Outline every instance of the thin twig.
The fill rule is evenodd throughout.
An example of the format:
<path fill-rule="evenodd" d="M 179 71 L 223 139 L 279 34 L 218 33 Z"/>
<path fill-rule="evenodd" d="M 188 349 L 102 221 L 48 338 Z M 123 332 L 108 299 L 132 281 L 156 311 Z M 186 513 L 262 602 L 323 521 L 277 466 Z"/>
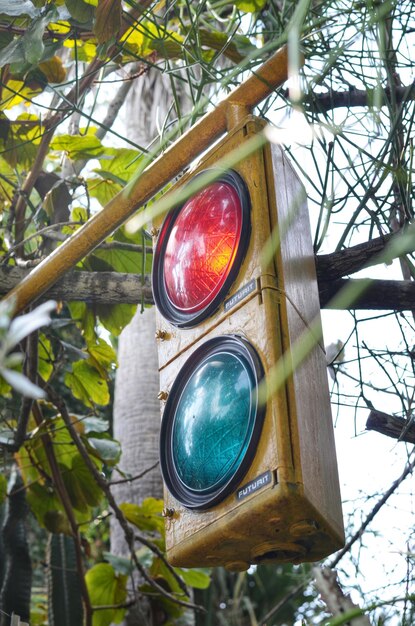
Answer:
<path fill-rule="evenodd" d="M 383 495 L 367 516 L 364 522 L 349 540 L 341 551 L 338 552 L 333 560 L 328 565 L 329 568 L 335 568 L 338 563 L 354 544 L 361 537 L 368 526 L 373 520 L 375 516 L 393 494 L 399 486 L 413 470 L 415 466 L 415 455 L 414 459 L 409 463 L 407 465 L 400 477 L 399 477 L 393 482 L 391 486 Z"/>

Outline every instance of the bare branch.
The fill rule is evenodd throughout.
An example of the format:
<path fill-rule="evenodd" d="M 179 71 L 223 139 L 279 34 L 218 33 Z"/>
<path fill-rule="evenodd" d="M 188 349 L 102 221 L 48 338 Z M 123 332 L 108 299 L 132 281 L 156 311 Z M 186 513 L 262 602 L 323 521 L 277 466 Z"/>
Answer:
<path fill-rule="evenodd" d="M 364 107 L 373 106 L 375 98 L 375 94 L 374 90 L 361 90 L 352 88 L 347 91 L 336 91 L 332 90 L 322 93 L 313 93 L 309 95 L 311 101 L 319 112 L 327 112 L 336 108 L 347 107 L 347 108 L 356 107 Z M 400 104 L 405 101 L 415 99 L 415 82 L 410 85 L 397 87 L 393 91 L 396 96 L 396 102 Z M 390 99 L 391 93 L 390 87 L 387 87 L 381 91 L 379 101 L 381 106 L 387 106 Z"/>
<path fill-rule="evenodd" d="M 393 494 L 399 486 L 412 472 L 415 466 L 415 456 L 406 466 L 402 474 L 393 482 L 391 486 L 383 495 L 366 518 L 360 527 L 347 542 L 343 549 L 339 551 L 329 565 L 330 568 L 334 568 L 344 556 L 348 553 L 351 548 L 362 536 L 366 529 L 379 511 Z"/>
<path fill-rule="evenodd" d="M 337 573 L 333 570 L 326 567 L 319 567 L 315 566 L 313 570 L 315 577 L 315 582 L 316 586 L 333 617 L 344 615 L 349 613 L 355 615 L 351 619 L 347 621 L 348 626 L 372 626 L 367 616 L 363 614 L 363 610 L 353 603 L 350 596 L 344 594 L 337 579 Z"/>
<path fill-rule="evenodd" d="M 366 423 L 366 430 L 374 430 L 379 433 L 408 443 L 415 443 L 415 423 L 412 421 L 388 414 L 375 410 L 371 410 Z"/>
<path fill-rule="evenodd" d="M 319 281 L 319 291 L 321 307 L 330 309 L 335 308 L 340 308 L 340 306 L 331 302 L 332 298 L 346 286 L 355 285 L 358 295 L 354 301 L 347 305 L 347 310 L 392 310 L 396 311 L 413 310 L 415 299 L 415 284 L 413 281 L 397 280 L 371 280 L 368 284 L 362 294 L 360 287 L 367 279 L 340 279 L 331 282 Z"/>

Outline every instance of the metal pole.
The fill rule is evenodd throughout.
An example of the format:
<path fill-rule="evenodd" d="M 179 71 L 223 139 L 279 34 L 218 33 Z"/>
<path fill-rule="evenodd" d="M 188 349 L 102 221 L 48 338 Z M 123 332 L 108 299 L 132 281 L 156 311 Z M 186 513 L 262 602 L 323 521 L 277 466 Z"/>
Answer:
<path fill-rule="evenodd" d="M 145 169 L 137 179 L 130 183 L 120 192 L 99 212 L 94 215 L 76 232 L 37 266 L 13 289 L 6 295 L 5 300 L 15 299 L 15 313 L 19 312 L 37 299 L 46 291 L 67 271 L 73 267 L 130 217 L 139 208 L 166 185 L 172 178 L 178 174 L 194 159 L 208 148 L 210 144 L 226 132 L 228 119 L 236 105 L 250 110 L 268 96 L 288 78 L 288 49 L 284 47 L 279 50 L 244 82 L 236 88 L 213 110 L 203 117 Z"/>

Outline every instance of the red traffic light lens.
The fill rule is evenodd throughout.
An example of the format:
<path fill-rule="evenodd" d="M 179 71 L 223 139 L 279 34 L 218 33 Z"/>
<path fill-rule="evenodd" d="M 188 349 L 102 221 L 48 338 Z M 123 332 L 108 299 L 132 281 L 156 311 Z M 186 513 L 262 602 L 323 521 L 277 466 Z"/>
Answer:
<path fill-rule="evenodd" d="M 180 327 L 190 327 L 199 323 L 217 309 L 236 276 L 249 243 L 250 229 L 250 210 L 249 197 L 245 184 L 238 173 L 231 171 L 205 187 L 168 215 L 161 229 L 154 257 L 153 274 L 153 289 L 155 302 L 161 313 L 172 323 Z"/>
<path fill-rule="evenodd" d="M 191 313 L 200 311 L 213 300 L 222 287 L 231 269 L 240 239 L 242 224 L 242 215 L 241 200 L 235 188 L 225 181 L 216 181 L 188 200 L 181 210 L 170 233 L 164 255 L 163 268 L 166 291 L 171 303 L 181 311 Z"/>

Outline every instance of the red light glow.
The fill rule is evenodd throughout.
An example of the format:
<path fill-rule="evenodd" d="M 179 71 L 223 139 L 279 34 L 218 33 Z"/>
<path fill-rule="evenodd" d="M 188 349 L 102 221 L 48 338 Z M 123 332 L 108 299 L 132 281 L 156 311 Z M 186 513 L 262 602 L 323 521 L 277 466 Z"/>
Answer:
<path fill-rule="evenodd" d="M 242 226 L 242 207 L 238 193 L 232 185 L 224 181 L 216 181 L 188 200 L 181 210 L 173 226 L 166 246 L 163 265 L 166 292 L 171 303 L 182 312 L 191 313 L 200 311 L 212 301 L 221 289 L 232 268 L 240 239 Z"/>

